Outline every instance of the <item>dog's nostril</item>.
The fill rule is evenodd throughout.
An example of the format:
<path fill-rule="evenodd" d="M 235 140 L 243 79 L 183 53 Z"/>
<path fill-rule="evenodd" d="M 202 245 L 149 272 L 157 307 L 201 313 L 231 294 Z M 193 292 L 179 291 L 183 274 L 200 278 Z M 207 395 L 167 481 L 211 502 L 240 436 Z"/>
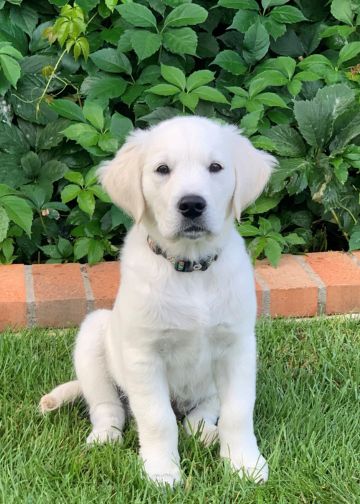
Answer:
<path fill-rule="evenodd" d="M 183 215 L 188 218 L 193 219 L 200 216 L 203 212 L 206 207 L 206 203 L 205 199 L 200 196 L 196 195 L 188 195 L 181 198 L 178 204 L 178 208 L 180 212 Z"/>

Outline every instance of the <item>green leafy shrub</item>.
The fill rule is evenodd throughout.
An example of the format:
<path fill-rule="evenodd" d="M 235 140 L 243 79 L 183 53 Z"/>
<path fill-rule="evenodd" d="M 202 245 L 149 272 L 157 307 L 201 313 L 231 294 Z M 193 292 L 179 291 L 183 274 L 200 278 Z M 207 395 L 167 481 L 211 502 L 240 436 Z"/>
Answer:
<path fill-rule="evenodd" d="M 277 263 L 282 252 L 299 253 L 306 251 L 334 249 L 351 250 L 360 248 L 360 110 L 359 99 L 360 63 L 360 3 L 356 0 L 221 0 L 217 2 L 170 0 L 145 0 L 121 3 L 116 0 L 39 0 L 0 0 L 0 184 L 0 263 L 85 260 L 93 263 L 114 256 L 132 220 L 111 203 L 96 181 L 94 173 L 99 162 L 113 155 L 134 127 L 144 127 L 179 114 L 198 114 L 237 124 L 257 147 L 270 151 L 279 158 L 279 167 L 273 176 L 266 193 L 247 209 L 238 228 L 247 241 L 253 258 L 267 256 L 273 264 Z"/>

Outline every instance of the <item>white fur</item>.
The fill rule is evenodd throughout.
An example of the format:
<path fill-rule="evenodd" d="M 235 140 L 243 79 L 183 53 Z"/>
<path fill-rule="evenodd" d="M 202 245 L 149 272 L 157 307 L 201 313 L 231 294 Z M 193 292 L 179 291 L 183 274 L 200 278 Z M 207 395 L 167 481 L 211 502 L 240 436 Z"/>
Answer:
<path fill-rule="evenodd" d="M 256 376 L 256 350 L 255 335 L 256 301 L 252 268 L 242 239 L 234 228 L 233 220 L 264 188 L 275 162 L 271 156 L 255 149 L 235 128 L 197 117 L 172 118 L 146 131 L 135 131 L 114 159 L 101 169 L 100 179 L 113 200 L 132 214 L 137 222 L 127 236 L 121 255 L 122 271 L 121 285 L 112 311 L 100 310 L 88 316 L 80 328 L 74 356 L 76 373 L 84 396 L 89 406 L 93 429 L 87 442 L 98 442 L 120 439 L 125 415 L 115 384 L 127 395 L 139 432 L 140 452 L 147 475 L 154 481 L 173 484 L 181 479 L 179 463 L 177 422 L 171 404 L 173 399 L 182 413 L 187 414 L 184 424 L 189 433 L 199 430 L 201 439 L 208 443 L 219 438 L 221 456 L 229 460 L 235 470 L 258 481 L 268 479 L 267 463 L 259 452 L 253 428 Z M 182 234 L 183 222 L 177 207 L 178 200 L 186 194 L 196 194 L 205 198 L 207 205 L 204 216 L 207 233 Z M 219 252 L 219 258 L 204 272 L 180 273 L 166 259 L 154 253 L 147 244 L 148 234 L 169 254 L 194 260 Z M 167 164 L 171 169 L 171 175 L 160 175 L 154 171 L 160 164 Z M 213 162 L 220 163 L 224 169 L 217 173 L 209 173 L 208 166 Z M 55 388 L 53 400 L 58 404 L 65 399 L 57 395 Z M 79 394 L 79 385 L 73 385 L 72 394 Z"/>

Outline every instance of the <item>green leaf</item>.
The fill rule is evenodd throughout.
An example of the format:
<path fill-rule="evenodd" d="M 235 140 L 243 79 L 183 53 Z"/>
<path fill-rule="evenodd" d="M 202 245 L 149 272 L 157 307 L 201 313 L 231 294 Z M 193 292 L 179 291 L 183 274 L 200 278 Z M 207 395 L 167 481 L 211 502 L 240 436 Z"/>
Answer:
<path fill-rule="evenodd" d="M 43 128 L 40 131 L 37 137 L 36 145 L 36 149 L 49 150 L 55 147 L 61 143 L 64 138 L 63 131 L 65 127 L 69 125 L 69 121 L 65 119 L 58 119 L 48 124 Z"/>
<path fill-rule="evenodd" d="M 256 100 L 265 105 L 272 107 L 288 108 L 288 107 L 284 100 L 278 95 L 274 93 L 261 93 L 256 96 Z"/>
<path fill-rule="evenodd" d="M 302 237 L 295 233 L 291 233 L 285 236 L 285 238 L 286 242 L 291 245 L 300 245 L 305 244 L 305 240 Z"/>
<path fill-rule="evenodd" d="M 338 20 L 347 24 L 352 25 L 352 22 L 355 12 L 352 7 L 352 0 L 332 0 L 331 5 L 331 14 Z"/>
<path fill-rule="evenodd" d="M 301 157 L 306 155 L 306 146 L 302 138 L 298 132 L 293 128 L 287 125 L 279 125 L 268 129 L 265 133 L 266 136 L 271 139 L 275 148 L 275 152 L 281 156 L 286 157 Z"/>
<path fill-rule="evenodd" d="M 360 230 L 356 230 L 351 234 L 349 242 L 349 251 L 358 250 L 360 249 Z"/>
<path fill-rule="evenodd" d="M 164 27 L 180 27 L 192 25 L 196 25 L 202 23 L 206 20 L 208 16 L 208 12 L 202 7 L 196 4 L 189 3 L 185 3 L 177 7 L 169 13 L 164 22 Z"/>
<path fill-rule="evenodd" d="M 65 186 L 61 192 L 61 202 L 66 203 L 75 199 L 79 194 L 82 188 L 77 185 L 73 184 L 68 184 L 70 185 Z"/>
<path fill-rule="evenodd" d="M 107 203 L 111 203 L 111 199 L 101 186 L 97 185 L 91 185 L 88 190 L 94 193 L 96 197 L 102 201 Z"/>
<path fill-rule="evenodd" d="M 330 149 L 332 152 L 337 151 L 342 149 L 358 136 L 360 135 L 360 113 L 358 112 L 353 114 L 353 116 L 335 136 L 330 145 Z"/>
<path fill-rule="evenodd" d="M 261 118 L 262 112 L 260 111 L 256 111 L 249 113 L 242 117 L 240 124 L 240 127 L 243 129 L 247 136 L 251 136 L 253 134 L 257 131 L 259 122 Z"/>
<path fill-rule="evenodd" d="M 144 30 L 134 30 L 131 35 L 131 43 L 134 50 L 137 56 L 139 61 L 141 61 L 151 56 L 158 51 L 161 46 L 162 40 L 161 35 L 157 34 Z"/>
<path fill-rule="evenodd" d="M 91 123 L 94 127 L 101 131 L 104 127 L 104 116 L 103 109 L 97 102 L 89 100 L 85 101 L 83 108 L 83 112 L 85 119 Z"/>
<path fill-rule="evenodd" d="M 227 104 L 228 102 L 226 98 L 221 92 L 214 88 L 207 86 L 200 86 L 193 90 L 193 94 L 194 94 L 203 100 L 212 102 L 216 103 L 220 103 Z"/>
<path fill-rule="evenodd" d="M 18 62 L 12 57 L 4 54 L 0 54 L 0 66 L 6 78 L 11 84 L 12 86 L 16 88 L 17 83 L 20 77 L 21 72 L 21 68 Z"/>
<path fill-rule="evenodd" d="M 243 54 L 244 58 L 247 63 L 252 64 L 260 60 L 265 56 L 268 51 L 270 43 L 268 31 L 265 28 L 260 22 L 257 22 L 249 28 L 246 32 L 244 38 L 244 45 L 243 43 L 244 50 Z"/>
<path fill-rule="evenodd" d="M 84 189 L 79 192 L 77 199 L 78 204 L 81 210 L 88 214 L 89 214 L 91 217 L 93 213 L 95 208 L 95 199 L 94 195 L 91 191 Z"/>
<path fill-rule="evenodd" d="M 21 60 L 23 57 L 20 51 L 19 51 L 14 47 L 7 41 L 3 41 L 5 42 L 0 42 L 0 54 L 8 55 L 17 60 Z"/>
<path fill-rule="evenodd" d="M 53 101 L 49 104 L 50 108 L 56 112 L 59 115 L 68 119 L 76 121 L 84 122 L 84 118 L 82 110 L 76 103 L 67 99 L 58 99 Z"/>
<path fill-rule="evenodd" d="M 65 174 L 68 170 L 67 165 L 55 159 L 52 159 L 44 164 L 41 169 L 41 173 L 40 176 L 39 181 L 54 182 L 60 180 Z"/>
<path fill-rule="evenodd" d="M 288 24 L 297 23 L 301 21 L 306 21 L 307 19 L 298 8 L 291 6 L 279 6 L 281 7 L 276 7 L 270 11 L 270 17 L 274 20 L 279 23 L 283 23 Z"/>
<path fill-rule="evenodd" d="M 13 195 L 7 195 L 0 198 L 0 204 L 4 207 L 10 220 L 12 221 L 25 231 L 28 236 L 30 236 L 33 217 L 32 210 L 28 202 L 21 198 L 17 196 Z"/>
<path fill-rule="evenodd" d="M 360 52 L 360 41 L 355 41 L 357 42 L 351 42 L 345 45 L 340 51 L 337 64 L 338 64 L 338 66 L 342 65 L 343 63 L 352 59 L 357 56 Z"/>
<path fill-rule="evenodd" d="M 241 236 L 246 237 L 258 236 L 259 234 L 259 229 L 247 222 L 241 222 L 237 227 L 238 230 Z"/>
<path fill-rule="evenodd" d="M 0 149 L 7 153 L 19 155 L 26 153 L 29 149 L 29 144 L 25 136 L 19 128 L 12 124 L 10 125 L 0 122 Z M 32 124 L 30 128 L 33 128 Z"/>
<path fill-rule="evenodd" d="M 181 103 L 193 112 L 194 112 L 196 107 L 197 107 L 199 101 L 199 97 L 194 94 L 190 93 L 181 92 L 179 95 L 179 99 Z"/>
<path fill-rule="evenodd" d="M 90 125 L 81 123 L 77 123 L 70 126 L 66 128 L 63 132 L 68 139 L 74 140 L 82 146 L 87 147 L 92 146 L 97 144 L 99 137 L 99 132 L 95 128 Z"/>
<path fill-rule="evenodd" d="M 197 46 L 197 36 L 194 30 L 190 28 L 186 27 L 184 28 L 172 29 L 168 29 L 164 32 L 163 37 L 163 44 L 166 49 L 172 53 L 181 55 L 186 54 L 195 55 Z"/>
<path fill-rule="evenodd" d="M 131 63 L 127 57 L 123 54 L 114 49 L 110 48 L 104 48 L 90 54 L 90 58 L 97 67 L 107 72 L 114 73 L 125 73 L 131 75 L 132 71 Z"/>
<path fill-rule="evenodd" d="M 215 77 L 215 73 L 208 70 L 200 70 L 195 72 L 194 72 L 187 78 L 186 83 L 186 88 L 189 92 L 195 89 L 205 85 L 213 81 Z"/>
<path fill-rule="evenodd" d="M 85 78 L 81 86 L 81 93 L 87 95 L 90 100 L 98 100 L 106 103 L 110 99 L 122 96 L 126 89 L 127 83 L 121 76 L 109 76 L 100 72 L 94 76 L 89 76 Z"/>
<path fill-rule="evenodd" d="M 266 70 L 261 72 L 254 77 L 251 81 L 249 87 L 249 96 L 253 97 L 265 89 L 269 87 L 276 86 L 282 86 L 286 84 L 288 80 L 280 71 L 276 70 Z"/>
<path fill-rule="evenodd" d="M 259 18 L 259 14 L 254 11 L 244 10 L 240 10 L 234 15 L 233 21 L 231 25 L 228 29 L 235 29 L 241 33 L 245 33 Z"/>
<path fill-rule="evenodd" d="M 280 195 L 272 196 L 273 197 L 265 196 L 260 196 L 251 206 L 247 208 L 246 212 L 251 215 L 254 214 L 261 214 L 266 212 L 276 207 L 279 203 L 281 201 L 282 195 L 278 194 Z"/>
<path fill-rule="evenodd" d="M 342 113 L 349 109 L 354 100 L 354 91 L 342 83 L 331 86 L 327 86 L 319 90 L 313 100 L 309 101 L 295 101 L 294 106 L 294 114 L 299 126 L 300 132 L 309 144 L 313 146 L 322 148 L 327 145 L 333 133 L 334 122 Z"/>
<path fill-rule="evenodd" d="M 78 185 L 83 186 L 84 184 L 84 178 L 82 174 L 82 173 L 76 171 L 68 170 L 64 176 L 65 179 Z"/>
<path fill-rule="evenodd" d="M 81 237 L 75 241 L 74 248 L 74 260 L 77 261 L 82 258 L 88 254 L 90 239 L 91 238 L 85 237 Z"/>
<path fill-rule="evenodd" d="M 20 161 L 24 172 L 28 178 L 32 179 L 38 177 L 40 173 L 41 166 L 41 162 L 39 156 L 34 152 L 31 151 L 26 154 L 22 156 Z"/>
<path fill-rule="evenodd" d="M 218 53 L 218 54 L 211 64 L 217 65 L 236 76 L 245 74 L 247 71 L 247 67 L 242 59 L 238 53 L 234 51 L 230 50 L 225 50 Z"/>
<path fill-rule="evenodd" d="M 266 242 L 266 245 L 264 249 L 265 254 L 272 266 L 276 267 L 279 263 L 281 256 L 282 249 L 280 245 L 277 241 L 272 238 L 268 238 Z"/>
<path fill-rule="evenodd" d="M 167 82 L 176 86 L 180 89 L 184 91 L 186 83 L 186 78 L 184 72 L 178 68 L 177 67 L 169 66 L 162 64 L 161 67 L 161 75 Z"/>
<path fill-rule="evenodd" d="M 6 239 L 9 226 L 9 218 L 5 210 L 2 206 L 0 206 L 0 243 L 4 241 Z M 1 205 L 1 201 L 0 204 Z"/>
<path fill-rule="evenodd" d="M 90 265 L 92 265 L 101 261 L 103 257 L 104 251 L 104 247 L 103 242 L 99 240 L 94 238 L 91 238 L 89 242 L 88 257 L 88 261 Z"/>
<path fill-rule="evenodd" d="M 13 6 L 10 11 L 10 18 L 12 23 L 20 28 L 26 33 L 31 36 L 37 24 L 38 20 L 38 15 L 36 11 L 26 4 L 22 4 L 21 6 Z"/>
<path fill-rule="evenodd" d="M 247 9 L 258 10 L 259 8 L 258 4 L 257 4 L 256 0 L 219 0 L 217 5 L 227 8 L 236 9 L 236 10 L 241 9 Z"/>
<path fill-rule="evenodd" d="M 180 92 L 179 88 L 171 84 L 159 84 L 150 88 L 147 92 L 162 96 L 171 96 L 176 94 Z"/>
<path fill-rule="evenodd" d="M 72 255 L 73 249 L 73 248 L 69 240 L 65 239 L 64 238 L 60 236 L 58 240 L 57 247 L 62 257 L 66 258 Z"/>
<path fill-rule="evenodd" d="M 134 26 L 138 27 L 149 28 L 156 28 L 157 25 L 155 16 L 153 14 L 148 8 L 140 4 L 134 3 L 127 3 L 116 7 L 116 8 L 120 14 L 126 21 Z"/>
<path fill-rule="evenodd" d="M 111 132 L 106 132 L 101 134 L 99 138 L 98 145 L 100 148 L 106 152 L 114 153 L 117 151 L 119 144 L 118 140 L 112 136 Z"/>
<path fill-rule="evenodd" d="M 121 145 L 127 136 L 134 128 L 132 121 L 128 118 L 116 112 L 115 112 L 111 118 L 110 129 L 111 134 L 118 140 Z"/>

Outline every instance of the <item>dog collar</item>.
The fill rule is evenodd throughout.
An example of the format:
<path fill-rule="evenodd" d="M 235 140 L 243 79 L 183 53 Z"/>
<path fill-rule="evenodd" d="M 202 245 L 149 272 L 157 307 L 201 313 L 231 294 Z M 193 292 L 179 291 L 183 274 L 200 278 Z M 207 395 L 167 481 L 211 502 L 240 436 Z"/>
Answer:
<path fill-rule="evenodd" d="M 170 262 L 173 266 L 176 271 L 181 272 L 206 271 L 212 263 L 218 259 L 218 253 L 212 256 L 208 256 L 197 261 L 190 261 L 192 260 L 178 258 L 174 256 L 168 256 L 166 252 L 148 236 L 147 241 L 150 248 L 156 255 L 160 255 Z"/>

